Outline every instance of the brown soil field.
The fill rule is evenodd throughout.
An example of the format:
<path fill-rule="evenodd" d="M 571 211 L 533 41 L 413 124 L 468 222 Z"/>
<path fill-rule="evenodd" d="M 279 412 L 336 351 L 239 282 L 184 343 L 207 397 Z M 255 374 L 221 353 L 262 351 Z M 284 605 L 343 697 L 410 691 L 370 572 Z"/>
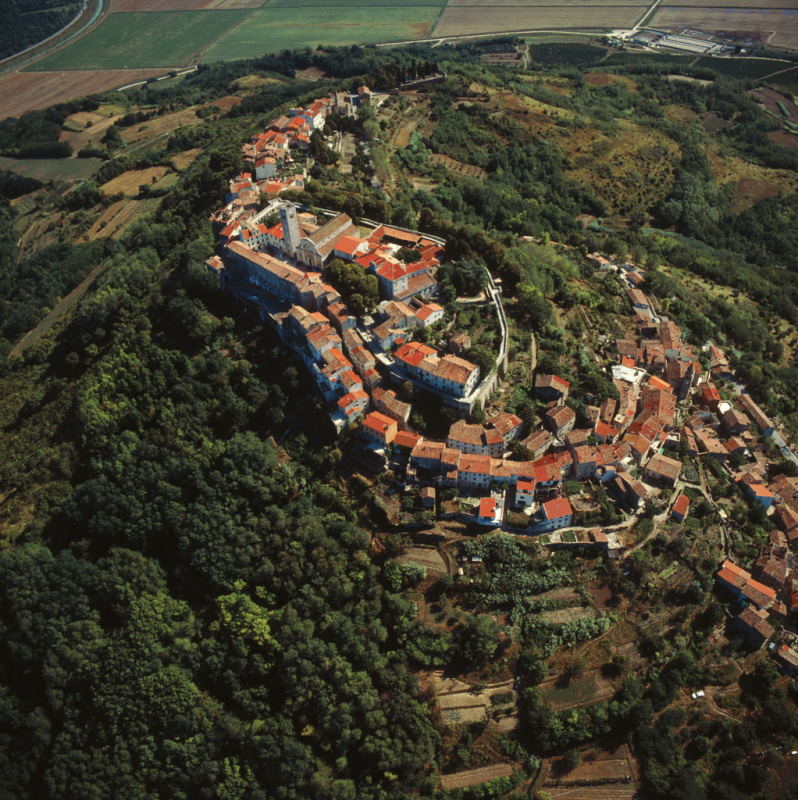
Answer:
<path fill-rule="evenodd" d="M 447 7 L 434 29 L 432 36 L 450 36 L 511 31 L 546 29 L 566 29 L 574 27 L 597 29 L 630 27 L 643 13 L 646 6 L 622 6 L 612 7 L 593 5 L 568 6 L 510 7 L 472 6 Z"/>
<path fill-rule="evenodd" d="M 464 771 L 441 776 L 441 785 L 444 790 L 460 789 L 475 785 L 481 784 L 500 777 L 509 777 L 513 772 L 513 767 L 509 764 L 495 764 L 488 766 Z"/>
<path fill-rule="evenodd" d="M 776 131 L 767 133 L 767 137 L 774 143 L 790 147 L 798 147 L 798 136 L 791 134 L 786 131 Z"/>
<path fill-rule="evenodd" d="M 748 13 L 742 7 L 739 12 L 715 8 L 689 8 L 678 6 L 661 6 L 647 23 L 652 27 L 675 30 L 685 26 L 707 31 L 720 31 L 759 34 L 766 43 L 791 49 L 798 49 L 798 16 L 790 9 L 760 9 L 755 13 Z"/>
<path fill-rule="evenodd" d="M 790 115 L 789 119 L 794 122 L 798 122 L 798 105 L 788 96 L 767 87 L 759 87 L 751 92 L 755 99 L 763 105 L 770 112 L 779 118 L 784 119 L 783 114 L 777 103 L 780 102 L 786 107 Z"/>
<path fill-rule="evenodd" d="M 196 116 L 195 109 L 186 109 L 163 115 L 142 123 L 123 129 L 121 133 L 123 139 L 128 143 L 134 143 L 146 139 L 151 139 L 173 131 L 182 126 L 198 124 L 201 120 Z"/>
<path fill-rule="evenodd" d="M 234 9 L 257 8 L 263 5 L 265 0 L 114 0 L 112 10 L 117 12 L 168 11 Z"/>
<path fill-rule="evenodd" d="M 210 101 L 204 105 L 209 106 L 215 106 L 224 111 L 227 111 L 241 103 L 243 98 L 237 95 L 229 95 Z"/>
<path fill-rule="evenodd" d="M 195 148 L 181 152 L 172 158 L 171 162 L 175 169 L 181 171 L 186 169 L 199 155 L 202 151 L 203 148 Z"/>
<path fill-rule="evenodd" d="M 138 69 L 134 70 L 97 70 L 83 71 L 10 73 L 0 76 L 0 120 L 10 116 L 19 116 L 28 111 L 47 107 L 54 104 L 96 92 L 103 92 L 129 83 L 164 74 L 164 69 Z"/>
<path fill-rule="evenodd" d="M 157 166 L 138 170 L 130 170 L 125 172 L 102 185 L 101 189 L 104 194 L 109 195 L 121 193 L 128 197 L 134 197 L 138 194 L 140 186 L 153 184 L 160 179 L 169 171 L 167 167 Z"/>
<path fill-rule="evenodd" d="M 742 210 L 750 207 L 760 200 L 766 198 L 775 196 L 780 193 L 778 186 L 766 181 L 748 178 L 744 178 L 739 181 L 735 188 L 732 203 L 732 209 L 736 211 Z"/>
<path fill-rule="evenodd" d="M 301 70 L 295 70 L 295 77 L 307 80 L 319 80 L 322 78 L 326 77 L 326 73 L 318 67 L 312 66 Z"/>
<path fill-rule="evenodd" d="M 632 778 L 629 763 L 626 759 L 608 759 L 582 763 L 563 777 L 566 782 L 589 782 L 601 780 L 609 780 L 624 781 L 627 777 Z"/>

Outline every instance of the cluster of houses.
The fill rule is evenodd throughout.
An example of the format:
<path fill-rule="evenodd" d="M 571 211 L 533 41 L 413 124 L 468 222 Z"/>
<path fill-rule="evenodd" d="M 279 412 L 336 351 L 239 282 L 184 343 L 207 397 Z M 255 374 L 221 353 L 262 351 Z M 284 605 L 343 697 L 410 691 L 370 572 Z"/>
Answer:
<path fill-rule="evenodd" d="M 409 479 L 475 494 L 490 494 L 489 502 L 475 514 L 477 523 L 499 525 L 498 510 L 511 504 L 529 516 L 528 532 L 549 532 L 573 525 L 574 508 L 564 489 L 566 480 L 601 482 L 619 505 L 635 512 L 656 488 L 674 489 L 681 474 L 681 462 L 665 454 L 665 449 L 678 441 L 676 414 L 680 399 L 686 398 L 701 369 L 688 347 L 681 342 L 681 329 L 670 320 L 657 318 L 652 303 L 639 288 L 645 278 L 636 269 L 627 275 L 634 320 L 640 331 L 639 338 L 616 341 L 617 366 L 611 370 L 619 399 L 607 398 L 599 405 L 586 406 L 590 427 L 575 428 L 577 414 L 567 403 L 571 386 L 565 378 L 551 374 L 535 375 L 534 394 L 545 405 L 541 425 L 524 436 L 522 419 L 502 411 L 483 424 L 469 424 L 461 419 L 452 424 L 445 442 L 418 436 L 408 429 L 407 419 L 382 411 L 367 416 L 363 428 L 372 446 L 397 453 Z M 457 391 L 446 384 L 447 376 L 456 375 L 465 392 L 474 378 L 453 358 L 442 375 L 433 350 L 417 342 L 406 342 L 393 355 L 408 373 L 432 387 L 435 378 L 446 391 Z M 688 497 L 680 494 L 672 510 L 674 518 L 682 520 L 687 513 Z M 525 461 L 510 455 L 515 441 L 528 456 Z M 503 493 L 509 489 L 512 504 L 504 503 Z"/>
<path fill-rule="evenodd" d="M 274 199 L 285 191 L 303 189 L 306 171 L 297 165 L 298 153 L 306 153 L 310 148 L 312 134 L 322 131 L 329 115 L 353 116 L 356 107 L 371 105 L 373 96 L 369 87 L 361 86 L 355 95 L 341 92 L 316 99 L 305 107 L 297 107 L 270 121 L 263 130 L 253 135 L 240 147 L 245 171 L 230 180 L 224 206 L 212 214 L 211 221 L 222 227 L 227 238 L 237 235 L 236 227 L 248 221 L 255 226 L 254 234 L 263 233 L 258 227 L 259 218 L 253 222 L 263 198 Z"/>
<path fill-rule="evenodd" d="M 444 256 L 444 241 L 415 231 L 384 225 L 358 225 L 344 212 L 320 218 L 285 200 L 273 200 L 260 209 L 262 182 L 258 167 L 261 158 L 279 159 L 278 164 L 285 164 L 289 147 L 301 146 L 302 137 L 321 128 L 329 112 L 338 111 L 342 101 L 335 98 L 322 98 L 275 121 L 245 146 L 244 155 L 254 160 L 254 173 L 245 172 L 232 179 L 225 206 L 212 216 L 219 252 L 205 263 L 218 276 L 222 289 L 272 323 L 280 336 L 302 359 L 327 404 L 332 422 L 339 431 L 363 418 L 370 408 L 400 410 L 406 424 L 410 412 L 387 386 L 410 381 L 466 414 L 473 406 L 480 368 L 455 353 L 444 352 L 412 340 L 415 331 L 426 329 L 443 320 L 445 310 L 432 299 L 438 289 L 434 275 Z M 351 313 L 338 291 L 325 279 L 325 269 L 334 260 L 340 260 L 375 278 L 382 301 L 371 316 L 358 318 Z M 360 104 L 370 102 L 370 92 L 363 86 L 357 96 Z"/>

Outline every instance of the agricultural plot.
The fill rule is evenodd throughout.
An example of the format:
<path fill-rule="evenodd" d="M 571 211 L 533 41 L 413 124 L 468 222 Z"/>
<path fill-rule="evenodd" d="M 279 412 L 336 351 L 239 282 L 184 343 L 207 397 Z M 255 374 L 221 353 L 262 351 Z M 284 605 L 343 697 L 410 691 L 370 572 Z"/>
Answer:
<path fill-rule="evenodd" d="M 650 27 L 672 30 L 688 27 L 708 31 L 724 31 L 750 34 L 773 46 L 778 46 L 790 49 L 798 49 L 798 9 L 772 8 L 691 8 L 680 6 L 660 6 L 649 23 Z"/>
<path fill-rule="evenodd" d="M 592 5 L 505 6 L 483 5 L 477 6 L 449 6 L 444 12 L 434 30 L 433 35 L 442 37 L 475 34 L 533 30 L 538 29 L 569 29 L 574 27 L 595 29 L 626 28 L 631 27 L 647 8 L 643 5 L 607 6 L 606 4 Z"/>
<path fill-rule="evenodd" d="M 70 181 L 86 179 L 95 173 L 103 163 L 101 159 L 92 158 L 80 159 L 74 158 L 52 159 L 16 159 L 0 157 L 0 170 L 10 170 L 18 174 L 45 182 L 53 180 Z"/>
<path fill-rule="evenodd" d="M 255 9 L 265 4 L 266 0 L 114 0 L 112 7 L 115 12 L 173 11 L 219 10 L 242 9 Z"/>
<path fill-rule="evenodd" d="M 615 691 L 614 686 L 603 678 L 599 672 L 595 671 L 587 674 L 583 677 L 571 681 L 566 685 L 559 685 L 556 680 L 543 682 L 540 687 L 544 698 L 556 711 L 596 702 L 611 696 Z"/>
<path fill-rule="evenodd" d="M 509 777 L 513 772 L 513 767 L 509 764 L 495 764 L 487 766 L 441 776 L 441 786 L 444 790 L 448 791 L 456 789 L 462 789 L 470 786 L 482 784 L 495 779 L 503 777 Z"/>
<path fill-rule="evenodd" d="M 10 116 L 19 116 L 28 111 L 43 108 L 79 96 L 106 91 L 133 81 L 142 80 L 162 74 L 163 70 L 107 70 L 101 71 L 40 72 L 10 73 L 0 76 L 0 120 Z"/>
<path fill-rule="evenodd" d="M 98 27 L 75 43 L 46 57 L 32 66 L 31 70 L 120 69 L 181 66 L 196 58 L 204 48 L 221 34 L 243 20 L 249 13 L 244 10 L 225 11 L 176 11 L 113 13 Z"/>
<path fill-rule="evenodd" d="M 771 61 L 756 59 L 735 59 L 704 57 L 697 62 L 697 66 L 706 68 L 721 74 L 736 78 L 747 79 L 756 79 L 771 74 L 785 65 Z"/>
<path fill-rule="evenodd" d="M 634 0 L 578 0 L 574 3 L 564 2 L 558 4 L 550 0 L 492 0 L 449 0 L 448 9 L 460 9 L 472 7 L 477 7 L 482 9 L 491 8 L 523 8 L 556 7 L 566 9 L 577 9 L 577 13 L 583 7 L 605 7 L 634 5 Z"/>
<path fill-rule="evenodd" d="M 134 197 L 139 194 L 139 187 L 143 185 L 151 186 L 157 183 L 168 172 L 168 168 L 163 166 L 157 166 L 138 170 L 129 170 L 107 182 L 101 187 L 102 192 L 107 195 L 123 194 L 128 197 Z"/>
<path fill-rule="evenodd" d="M 431 154 L 430 161 L 440 165 L 452 172 L 465 177 L 475 177 L 483 180 L 487 178 L 487 172 L 483 169 L 477 166 L 463 163 L 452 158 L 441 154 Z"/>
<path fill-rule="evenodd" d="M 342 45 L 389 41 L 398 41 L 422 38 L 428 34 L 440 10 L 439 6 L 413 6 L 403 7 L 361 7 L 355 13 L 348 7 L 269 7 L 255 11 L 246 20 L 213 44 L 202 57 L 203 62 L 209 62 L 258 57 L 266 53 L 318 45 Z"/>
<path fill-rule="evenodd" d="M 447 4 L 447 0 L 340 0 L 326 3 L 321 0 L 268 0 L 268 8 L 289 8 L 293 9 L 306 8 L 325 8 L 331 5 L 337 5 L 343 8 L 394 7 L 429 7 L 436 6 L 440 8 Z"/>

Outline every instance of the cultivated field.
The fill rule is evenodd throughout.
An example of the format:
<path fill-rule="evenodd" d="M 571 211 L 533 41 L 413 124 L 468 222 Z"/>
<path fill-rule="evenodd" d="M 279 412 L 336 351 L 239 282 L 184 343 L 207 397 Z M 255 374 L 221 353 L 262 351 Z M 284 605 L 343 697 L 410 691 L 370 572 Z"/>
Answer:
<path fill-rule="evenodd" d="M 572 16 L 573 24 L 577 27 L 585 27 L 577 24 L 581 8 L 590 6 L 603 7 L 636 5 L 634 0 L 578 0 L 574 3 L 565 2 L 557 3 L 552 0 L 492 0 L 449 0 L 448 9 L 459 9 L 471 7 L 478 7 L 484 11 L 495 8 L 528 8 L 551 7 L 561 8 L 565 11 L 574 9 Z M 492 19 L 487 17 L 486 25 L 492 24 Z"/>
<path fill-rule="evenodd" d="M 0 170 L 11 170 L 21 175 L 43 181 L 57 180 L 68 181 L 88 178 L 103 164 L 102 160 L 94 158 L 80 159 L 74 158 L 52 159 L 16 159 L 0 157 Z"/>
<path fill-rule="evenodd" d="M 104 212 L 84 234 L 77 241 L 89 241 L 99 238 L 109 237 L 113 239 L 120 238 L 129 225 L 140 215 L 153 211 L 160 201 L 156 197 L 144 200 L 130 199 L 120 200 L 108 206 Z"/>
<path fill-rule="evenodd" d="M 11 73 L 0 76 L 0 120 L 10 116 L 19 116 L 27 111 L 43 108 L 75 97 L 97 92 L 102 92 L 128 83 L 162 74 L 163 70 L 150 70 L 69 71 L 64 73 L 54 72 L 43 72 Z"/>
<path fill-rule="evenodd" d="M 439 8 L 446 5 L 446 0 L 333 0 L 325 3 L 320 0 L 268 0 L 268 8 L 290 8 L 294 9 L 306 7 L 311 8 L 317 8 L 333 6 L 337 6 L 343 9 L 355 8 L 380 7 L 430 7 L 435 6 Z"/>
<path fill-rule="evenodd" d="M 359 7 L 355 13 L 349 8 L 320 6 L 312 8 L 298 8 L 268 7 L 254 12 L 242 23 L 215 42 L 202 56 L 202 62 L 210 62 L 257 57 L 265 53 L 317 45 L 341 45 L 420 38 L 427 36 L 440 10 L 439 6 L 411 6 L 404 7 Z"/>
<path fill-rule="evenodd" d="M 243 20 L 249 13 L 244 10 L 223 11 L 173 11 L 112 13 L 96 28 L 76 42 L 34 64 L 31 70 L 119 69 L 181 66 L 196 58 L 205 47 L 221 34 Z"/>
<path fill-rule="evenodd" d="M 611 6 L 601 5 L 517 7 L 483 6 L 456 7 L 450 6 L 445 10 L 433 32 L 433 36 L 452 36 L 495 32 L 543 29 L 569 29 L 574 27 L 595 29 L 631 27 L 645 10 L 646 6 Z"/>
<path fill-rule="evenodd" d="M 487 172 L 483 169 L 477 166 L 464 163 L 442 154 L 432 154 L 429 159 L 434 163 L 438 164 L 459 175 L 483 179 L 487 178 Z"/>
<path fill-rule="evenodd" d="M 500 777 L 509 777 L 513 772 L 513 767 L 509 764 L 496 764 L 441 776 L 441 785 L 444 790 L 462 789 L 474 785 L 482 784 Z"/>
<path fill-rule="evenodd" d="M 163 166 L 156 166 L 138 170 L 130 170 L 123 173 L 102 185 L 101 190 L 106 195 L 122 194 L 128 197 L 136 197 L 139 193 L 139 187 L 143 185 L 154 186 L 168 172 L 168 168 Z"/>
<path fill-rule="evenodd" d="M 752 11 L 742 8 L 738 10 L 730 8 L 690 8 L 679 6 L 661 6 L 649 22 L 650 27 L 669 29 L 678 29 L 686 27 L 709 31 L 723 31 L 757 35 L 767 44 L 798 50 L 798 9 L 779 8 L 775 9 L 762 8 Z"/>
<path fill-rule="evenodd" d="M 211 10 L 251 9 L 263 6 L 266 0 L 113 0 L 112 9 L 116 12 L 162 11 Z"/>

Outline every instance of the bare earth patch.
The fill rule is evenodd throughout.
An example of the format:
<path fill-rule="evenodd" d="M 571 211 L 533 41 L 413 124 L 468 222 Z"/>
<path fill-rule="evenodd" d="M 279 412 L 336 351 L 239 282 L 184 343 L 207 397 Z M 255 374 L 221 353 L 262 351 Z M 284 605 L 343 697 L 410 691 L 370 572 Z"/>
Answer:
<path fill-rule="evenodd" d="M 0 120 L 12 116 L 19 116 L 30 110 L 45 108 L 57 103 L 97 92 L 102 92 L 137 81 L 164 74 L 164 69 L 134 69 L 130 70 L 73 70 L 61 72 L 34 72 L 10 73 L 0 76 Z"/>

